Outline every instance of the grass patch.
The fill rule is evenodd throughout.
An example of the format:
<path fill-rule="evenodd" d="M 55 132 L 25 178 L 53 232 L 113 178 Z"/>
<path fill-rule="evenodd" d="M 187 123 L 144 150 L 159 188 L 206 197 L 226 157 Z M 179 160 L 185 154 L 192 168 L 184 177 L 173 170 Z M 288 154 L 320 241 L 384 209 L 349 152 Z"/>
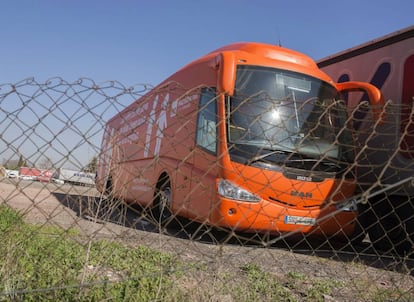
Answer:
<path fill-rule="evenodd" d="M 258 265 L 254 264 L 248 264 L 240 268 L 247 278 L 246 282 L 242 282 L 242 286 L 238 292 L 243 294 L 239 297 L 238 297 L 237 301 L 288 301 L 290 302 L 297 301 L 294 294 L 281 283 L 276 277 L 269 273 L 262 270 Z"/>
<path fill-rule="evenodd" d="M 165 300 L 172 289 L 172 278 L 174 267 L 180 264 L 169 255 L 157 252 L 146 247 L 130 248 L 117 243 L 105 241 L 95 241 L 85 246 L 74 240 L 57 228 L 49 227 L 42 229 L 41 234 L 38 228 L 24 223 L 22 217 L 15 211 L 5 206 L 0 206 L 0 239 L 2 243 L 0 247 L 0 301 L 12 300 L 19 301 L 37 301 L 41 300 L 62 301 L 84 300 L 89 301 L 142 301 Z"/>
<path fill-rule="evenodd" d="M 132 248 L 119 243 L 102 240 L 90 241 L 83 243 L 76 241 L 82 236 L 75 230 L 65 231 L 59 228 L 47 226 L 36 226 L 25 223 L 21 215 L 8 207 L 0 204 L 0 301 L 184 301 L 284 301 L 288 302 L 301 301 L 325 301 L 328 296 L 338 297 L 344 292 L 355 297 L 377 302 L 394 301 L 414 301 L 411 292 L 396 288 L 381 289 L 365 287 L 366 291 L 350 293 L 347 283 L 328 278 L 319 279 L 297 271 L 270 273 L 254 263 L 247 264 L 241 267 L 221 267 L 217 270 L 206 263 L 196 261 L 184 263 L 169 254 L 159 252 L 144 246 Z"/>
<path fill-rule="evenodd" d="M 0 233 L 5 233 L 7 232 L 12 228 L 18 225 L 23 223 L 23 220 L 20 214 L 14 210 L 4 205 L 0 205 Z"/>

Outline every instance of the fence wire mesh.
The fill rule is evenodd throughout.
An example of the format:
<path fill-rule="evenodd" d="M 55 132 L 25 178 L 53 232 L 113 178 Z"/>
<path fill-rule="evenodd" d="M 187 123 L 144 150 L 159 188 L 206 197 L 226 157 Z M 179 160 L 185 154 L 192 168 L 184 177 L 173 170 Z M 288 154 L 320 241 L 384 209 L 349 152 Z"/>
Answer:
<path fill-rule="evenodd" d="M 226 97 L 205 86 L 188 90 L 173 82 L 156 89 L 146 85 L 127 87 L 116 81 L 98 84 L 87 78 L 70 83 L 57 77 L 44 82 L 28 79 L 15 84 L 0 84 L 0 155 L 2 159 L 0 189 L 0 300 L 25 301 L 53 300 L 68 301 L 344 301 L 414 301 L 413 242 L 414 238 L 413 167 L 412 111 L 394 102 L 387 102 L 380 120 L 374 120 L 366 103 L 348 109 L 342 101 L 313 99 L 303 101 L 273 100 L 262 94 Z"/>

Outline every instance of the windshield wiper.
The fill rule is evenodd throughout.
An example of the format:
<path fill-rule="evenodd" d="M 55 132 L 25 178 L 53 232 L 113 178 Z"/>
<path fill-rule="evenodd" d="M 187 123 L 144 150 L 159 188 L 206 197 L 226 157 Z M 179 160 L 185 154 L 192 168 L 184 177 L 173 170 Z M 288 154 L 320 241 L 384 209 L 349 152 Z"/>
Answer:
<path fill-rule="evenodd" d="M 252 164 L 258 161 L 260 161 L 270 156 L 277 154 L 283 154 L 287 156 L 282 160 L 278 161 L 280 163 L 316 163 L 317 165 L 321 165 L 325 166 L 329 169 L 340 169 L 344 167 L 335 160 L 328 157 L 317 158 L 306 156 L 305 154 L 289 151 L 279 150 L 275 150 L 264 154 L 258 155 L 249 160 L 247 163 Z"/>
<path fill-rule="evenodd" d="M 305 157 L 307 158 L 295 159 L 287 159 L 286 162 L 314 162 L 319 164 L 317 165 L 324 165 L 329 167 L 330 168 L 338 168 L 338 169 L 342 168 L 342 165 L 333 159 L 328 158 L 328 157 L 319 158 Z"/>
<path fill-rule="evenodd" d="M 282 154 L 291 153 L 291 152 L 280 150 L 275 150 L 264 154 L 258 155 L 249 160 L 249 164 L 251 164 L 255 162 L 259 161 L 269 156 L 276 154 Z"/>

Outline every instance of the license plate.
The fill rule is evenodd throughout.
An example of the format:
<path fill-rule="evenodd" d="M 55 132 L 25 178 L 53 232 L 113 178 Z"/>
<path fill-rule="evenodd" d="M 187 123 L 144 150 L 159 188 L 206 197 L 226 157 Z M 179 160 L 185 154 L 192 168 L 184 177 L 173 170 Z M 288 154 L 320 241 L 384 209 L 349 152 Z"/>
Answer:
<path fill-rule="evenodd" d="M 285 224 L 305 225 L 315 225 L 316 223 L 316 218 L 297 216 L 285 216 L 285 218 L 284 220 Z"/>

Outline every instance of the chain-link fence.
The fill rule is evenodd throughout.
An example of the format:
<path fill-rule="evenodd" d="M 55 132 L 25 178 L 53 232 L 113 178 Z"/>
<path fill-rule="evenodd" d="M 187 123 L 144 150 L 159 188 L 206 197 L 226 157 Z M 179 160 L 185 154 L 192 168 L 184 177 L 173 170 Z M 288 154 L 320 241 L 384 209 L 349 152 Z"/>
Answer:
<path fill-rule="evenodd" d="M 86 78 L 72 83 L 56 78 L 43 83 L 30 79 L 14 84 L 0 85 L 0 157 L 2 161 L 0 192 L 0 301 L 10 301 L 281 301 L 414 301 L 414 284 L 413 273 L 414 207 L 412 199 L 411 113 L 390 101 L 385 105 L 383 119 L 375 121 L 368 113 L 371 109 L 364 102 L 356 108 L 346 108 L 345 103 L 337 100 L 309 99 L 300 103 L 276 101 L 262 94 L 227 97 L 208 87 L 199 87 L 188 90 L 172 82 L 156 90 L 144 85 L 126 87 L 116 81 L 98 84 Z M 409 120 L 405 129 L 399 129 L 395 122 L 399 119 Z"/>

